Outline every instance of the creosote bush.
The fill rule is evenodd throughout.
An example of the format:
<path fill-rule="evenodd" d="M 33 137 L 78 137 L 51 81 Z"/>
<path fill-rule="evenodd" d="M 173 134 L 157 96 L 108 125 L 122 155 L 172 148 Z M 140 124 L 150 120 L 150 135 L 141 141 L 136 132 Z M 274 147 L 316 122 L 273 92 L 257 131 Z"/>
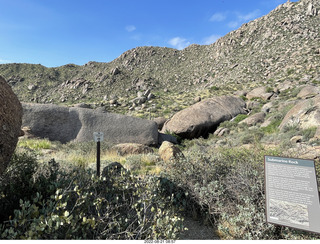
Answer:
<path fill-rule="evenodd" d="M 0 204 L 10 212 L 10 216 L 2 216 L 0 227 L 1 239 L 175 239 L 182 228 L 182 221 L 177 215 L 173 203 L 172 197 L 164 195 L 159 179 L 152 177 L 145 177 L 141 179 L 131 175 L 129 171 L 111 172 L 101 177 L 95 176 L 95 172 L 78 167 L 73 167 L 67 170 L 62 168 L 53 160 L 47 164 L 40 167 L 35 158 L 24 155 L 15 155 L 12 164 L 12 168 L 21 173 L 16 175 L 9 170 L 1 180 L 2 183 L 11 178 L 14 187 L 22 183 L 24 188 L 17 195 L 15 189 L 6 187 L 1 184 L 0 194 Z M 37 167 L 42 169 L 37 171 Z M 15 203 L 14 207 L 10 203 Z"/>

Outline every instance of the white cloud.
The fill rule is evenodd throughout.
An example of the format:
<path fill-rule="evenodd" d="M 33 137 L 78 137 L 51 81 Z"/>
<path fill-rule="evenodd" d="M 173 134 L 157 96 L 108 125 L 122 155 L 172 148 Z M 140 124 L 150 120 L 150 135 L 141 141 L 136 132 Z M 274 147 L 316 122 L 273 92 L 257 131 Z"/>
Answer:
<path fill-rule="evenodd" d="M 228 27 L 233 28 L 233 29 L 239 27 L 240 26 L 240 22 L 238 21 L 232 21 L 228 23 Z"/>
<path fill-rule="evenodd" d="M 174 47 L 180 50 L 181 50 L 190 45 L 191 43 L 185 39 L 180 37 L 177 37 L 170 39 L 168 43 Z"/>
<path fill-rule="evenodd" d="M 239 14 L 238 12 L 237 16 L 238 14 L 238 20 L 243 21 L 247 21 L 252 20 L 258 17 L 259 16 L 261 11 L 257 9 L 247 14 Z"/>
<path fill-rule="evenodd" d="M 218 39 L 222 36 L 218 35 L 214 35 L 216 34 L 212 35 L 203 39 L 203 44 L 208 45 L 209 45 L 217 41 L 217 39 Z"/>
<path fill-rule="evenodd" d="M 136 30 L 136 27 L 133 25 L 128 25 L 127 27 L 126 25 L 126 29 L 128 32 L 132 32 Z"/>
<path fill-rule="evenodd" d="M 12 61 L 3 59 L 0 59 L 0 64 L 11 63 L 12 63 Z"/>
<path fill-rule="evenodd" d="M 211 16 L 210 21 L 215 22 L 220 22 L 225 20 L 227 16 L 226 13 L 215 13 L 215 14 Z"/>
<path fill-rule="evenodd" d="M 243 24 L 247 22 L 257 18 L 261 15 L 261 11 L 258 9 L 255 10 L 246 14 L 240 13 L 241 12 L 237 12 L 233 13 L 236 15 L 236 20 L 232 21 L 231 20 L 228 24 L 228 27 L 235 29 L 239 27 Z"/>

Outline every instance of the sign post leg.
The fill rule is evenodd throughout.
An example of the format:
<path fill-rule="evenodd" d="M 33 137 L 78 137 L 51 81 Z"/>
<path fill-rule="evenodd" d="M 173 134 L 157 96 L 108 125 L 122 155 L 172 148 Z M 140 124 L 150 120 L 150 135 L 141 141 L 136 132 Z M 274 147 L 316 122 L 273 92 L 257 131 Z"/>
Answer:
<path fill-rule="evenodd" d="M 100 174 L 100 141 L 98 141 L 97 144 L 97 175 L 99 178 Z"/>

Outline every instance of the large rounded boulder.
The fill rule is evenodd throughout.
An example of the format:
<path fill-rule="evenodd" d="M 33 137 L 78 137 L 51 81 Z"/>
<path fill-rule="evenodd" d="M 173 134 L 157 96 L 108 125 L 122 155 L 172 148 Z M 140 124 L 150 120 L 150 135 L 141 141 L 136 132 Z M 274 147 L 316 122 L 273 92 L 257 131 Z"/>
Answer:
<path fill-rule="evenodd" d="M 9 86 L 4 78 L 0 76 L 0 175 L 4 172 L 7 166 L 16 147 L 18 141 L 18 137 L 22 135 L 21 127 L 22 119 L 22 108 L 20 103 L 17 97 Z"/>
<path fill-rule="evenodd" d="M 320 123 L 320 95 L 316 96 L 316 97 L 304 100 L 301 101 L 297 104 L 290 110 L 289 111 L 284 118 L 279 127 L 282 131 L 285 127 L 296 126 L 297 126 L 303 129 L 307 129 L 313 127 L 319 127 Z"/>
<path fill-rule="evenodd" d="M 213 133 L 222 122 L 229 120 L 233 118 L 239 114 L 246 114 L 245 108 L 247 104 L 240 98 L 232 96 L 224 96 L 207 99 L 197 103 L 177 113 L 169 120 L 165 124 L 162 130 L 163 134 L 168 132 L 173 133 L 183 138 L 190 139 L 201 137 L 206 137 L 209 133 Z"/>
<path fill-rule="evenodd" d="M 103 112 L 85 108 L 60 106 L 49 104 L 36 104 L 24 103 L 22 104 L 24 112 L 23 119 L 23 126 L 28 127 L 34 136 L 64 143 L 72 141 L 78 142 L 93 141 L 93 132 L 103 132 L 104 134 L 105 141 L 116 144 L 123 143 L 137 143 L 145 145 L 158 145 L 158 133 L 157 124 L 153 121 L 118 114 Z"/>

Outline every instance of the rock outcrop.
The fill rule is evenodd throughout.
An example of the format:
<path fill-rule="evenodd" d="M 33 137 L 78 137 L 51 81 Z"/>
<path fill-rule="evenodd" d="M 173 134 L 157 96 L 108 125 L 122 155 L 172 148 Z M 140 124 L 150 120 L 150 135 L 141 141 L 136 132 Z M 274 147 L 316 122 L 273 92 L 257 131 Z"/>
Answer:
<path fill-rule="evenodd" d="M 17 97 L 9 86 L 4 78 L 0 76 L 0 175 L 4 172 L 7 166 L 16 147 L 19 136 L 23 135 L 21 130 L 22 116 L 22 108 L 20 103 Z"/>
<path fill-rule="evenodd" d="M 220 97 L 217 97 L 205 100 L 195 104 L 177 113 L 169 120 L 165 124 L 161 132 L 169 132 L 174 133 L 180 137 L 189 139 L 201 137 L 201 136 L 206 137 L 209 133 L 213 133 L 216 129 L 220 123 L 231 119 L 237 115 L 246 113 L 245 109 L 246 105 L 244 101 L 240 98 L 235 97 L 231 96 L 224 96 Z"/>
<path fill-rule="evenodd" d="M 308 98 L 313 97 L 319 94 L 320 92 L 320 91 L 319 87 L 315 86 L 308 85 L 304 87 L 303 87 L 299 93 L 297 95 L 298 98 Z"/>
<path fill-rule="evenodd" d="M 158 145 L 158 134 L 157 125 L 155 122 L 123 115 L 104 112 L 105 113 L 90 109 L 74 107 L 67 107 L 54 105 L 38 104 L 23 103 L 24 116 L 23 117 L 23 126 L 29 127 L 35 137 L 47 138 L 53 141 L 59 141 L 63 143 L 74 141 L 80 142 L 93 140 L 93 132 L 103 132 L 105 140 L 112 143 L 139 143 L 145 145 Z"/>
<path fill-rule="evenodd" d="M 310 99 L 303 100 L 301 101 L 292 108 L 286 115 L 278 128 L 283 129 L 287 126 L 298 126 L 302 128 L 302 129 L 306 129 L 312 127 L 319 127 L 320 123 L 320 95 Z"/>
<path fill-rule="evenodd" d="M 164 142 L 163 142 L 159 149 L 159 155 L 162 160 L 166 162 L 170 161 L 171 160 L 182 158 L 184 158 L 184 156 L 180 149 L 173 144 L 173 143 L 166 141 Z"/>
<path fill-rule="evenodd" d="M 252 126 L 257 124 L 259 123 L 263 123 L 266 116 L 267 115 L 263 112 L 258 112 L 260 113 L 257 113 L 253 115 L 252 115 L 245 119 L 240 122 L 239 124 L 247 124 L 248 126 Z"/>
<path fill-rule="evenodd" d="M 260 98 L 264 100 L 267 100 L 271 98 L 273 94 L 272 92 L 267 92 L 266 87 L 260 87 L 253 89 L 253 90 L 248 93 L 247 93 L 246 97 L 249 99 L 258 98 Z"/>

